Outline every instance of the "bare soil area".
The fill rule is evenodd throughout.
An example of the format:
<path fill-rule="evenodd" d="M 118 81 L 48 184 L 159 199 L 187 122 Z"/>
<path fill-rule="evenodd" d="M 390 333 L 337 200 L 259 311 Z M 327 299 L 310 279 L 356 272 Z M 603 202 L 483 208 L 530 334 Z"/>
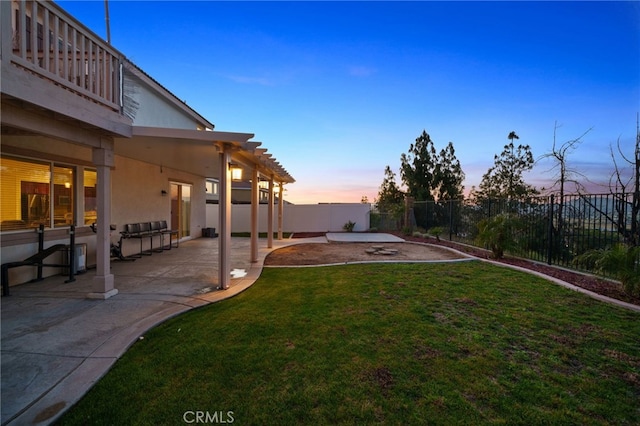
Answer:
<path fill-rule="evenodd" d="M 486 259 L 491 259 L 491 253 L 485 250 L 444 240 L 437 241 L 432 238 L 420 238 L 397 234 L 408 242 L 401 243 L 304 243 L 279 249 L 269 254 L 265 260 L 265 265 L 277 266 L 330 264 L 362 261 L 421 260 L 447 260 L 464 258 L 465 257 L 447 249 L 449 247 L 469 255 Z M 507 257 L 498 261 L 502 263 L 509 264 L 532 270 L 564 281 L 599 294 L 640 306 L 640 298 L 631 296 L 625 293 L 618 282 L 603 279 L 598 277 L 519 258 Z M 373 245 L 398 251 L 396 254 L 388 255 L 366 253 Z M 325 235 L 321 233 L 295 234 L 294 238 L 301 238 Z"/>
<path fill-rule="evenodd" d="M 465 256 L 442 247 L 411 243 L 304 243 L 286 247 L 270 252 L 263 264 L 273 266 L 309 265 L 331 264 L 364 261 L 413 261 L 436 260 L 448 260 L 465 258 Z M 366 251 L 375 251 L 370 254 Z"/>

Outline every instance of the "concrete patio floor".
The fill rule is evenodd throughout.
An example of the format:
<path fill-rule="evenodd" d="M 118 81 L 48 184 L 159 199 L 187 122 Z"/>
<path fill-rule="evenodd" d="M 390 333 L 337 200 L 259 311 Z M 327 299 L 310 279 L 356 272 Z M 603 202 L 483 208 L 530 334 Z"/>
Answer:
<path fill-rule="evenodd" d="M 270 251 L 289 245 L 306 242 L 328 242 L 323 236 L 318 238 L 274 240 L 274 249 L 266 249 L 266 239 L 260 239 L 258 262 L 252 264 L 249 259 L 250 238 L 232 238 L 231 268 L 247 271 L 247 276 L 232 279 L 230 288 L 223 291 L 217 290 L 218 239 L 199 238 L 181 243 L 180 247 L 140 258 L 133 262 L 112 262 L 112 269 L 118 294 L 106 300 L 92 300 L 87 298 L 94 274 L 92 270 L 77 276 L 75 282 L 64 283 L 66 276 L 54 276 L 37 283 L 32 283 L 11 287 L 11 296 L 1 298 L 1 425 L 32 425 L 49 424 L 81 398 L 93 384 L 101 378 L 124 352 L 147 330 L 169 318 L 192 309 L 231 297 L 248 288 L 260 275 L 264 259 Z"/>

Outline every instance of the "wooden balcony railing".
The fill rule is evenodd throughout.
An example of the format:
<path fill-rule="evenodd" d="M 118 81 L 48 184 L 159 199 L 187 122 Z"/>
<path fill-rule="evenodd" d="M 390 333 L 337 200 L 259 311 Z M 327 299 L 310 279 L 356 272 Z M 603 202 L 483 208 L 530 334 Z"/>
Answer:
<path fill-rule="evenodd" d="M 43 1 L 12 0 L 11 5 L 12 50 L 11 62 L 54 83 L 117 112 L 121 111 L 121 69 L 121 54 L 84 26 L 66 13 L 53 2 Z M 8 24 L 7 17 L 3 16 L 2 25 Z"/>

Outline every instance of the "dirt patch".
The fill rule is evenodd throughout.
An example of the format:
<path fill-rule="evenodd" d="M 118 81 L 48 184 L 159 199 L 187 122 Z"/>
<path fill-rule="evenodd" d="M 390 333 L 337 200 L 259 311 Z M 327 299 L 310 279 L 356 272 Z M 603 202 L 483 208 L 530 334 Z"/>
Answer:
<path fill-rule="evenodd" d="M 315 265 L 366 261 L 401 261 L 450 260 L 464 258 L 464 256 L 444 248 L 429 245 L 410 243 L 304 243 L 281 248 L 270 253 L 266 258 L 264 264 L 268 266 Z M 390 254 L 384 254 L 379 252 L 385 252 Z M 398 252 L 392 254 L 393 250 Z M 374 253 L 369 253 L 373 249 Z"/>

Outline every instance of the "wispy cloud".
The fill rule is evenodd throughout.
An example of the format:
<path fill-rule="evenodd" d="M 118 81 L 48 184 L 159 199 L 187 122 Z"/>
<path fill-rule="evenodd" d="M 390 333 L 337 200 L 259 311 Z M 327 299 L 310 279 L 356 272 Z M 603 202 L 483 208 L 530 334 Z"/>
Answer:
<path fill-rule="evenodd" d="M 371 67 L 361 66 L 350 66 L 348 69 L 349 75 L 356 77 L 367 77 L 372 75 L 376 73 L 377 69 Z"/>
<path fill-rule="evenodd" d="M 268 78 L 264 77 L 255 77 L 235 75 L 227 76 L 227 78 L 237 83 L 244 84 L 250 84 L 266 86 L 273 86 L 276 84 Z"/>

